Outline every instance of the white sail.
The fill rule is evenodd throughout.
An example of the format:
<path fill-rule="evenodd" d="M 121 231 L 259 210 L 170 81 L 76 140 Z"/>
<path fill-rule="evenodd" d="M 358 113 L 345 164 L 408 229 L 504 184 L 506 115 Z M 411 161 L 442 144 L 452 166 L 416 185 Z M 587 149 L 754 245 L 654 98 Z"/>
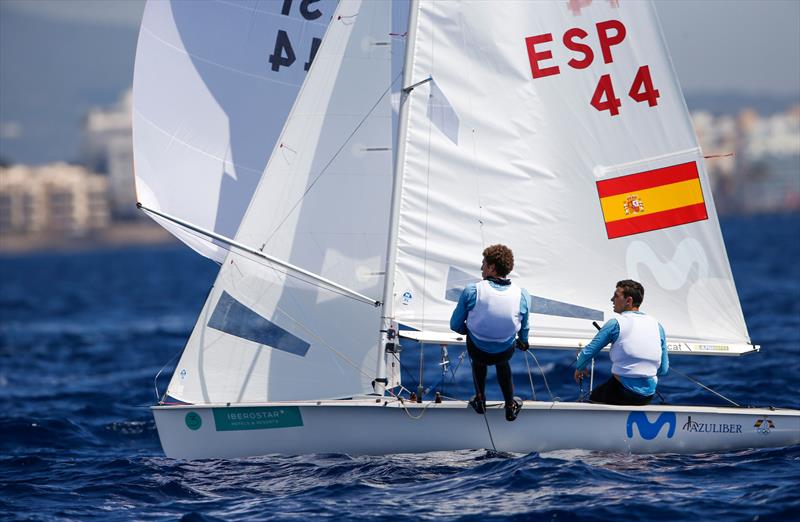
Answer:
<path fill-rule="evenodd" d="M 238 242 L 378 300 L 383 283 L 392 174 L 392 85 L 400 80 L 393 72 L 391 2 L 341 1 L 235 238 Z M 167 390 L 171 398 L 190 403 L 239 403 L 351 396 L 372 391 L 380 320 L 379 309 L 268 261 L 236 252 L 226 258 Z"/>
<path fill-rule="evenodd" d="M 510 276 L 533 294 L 532 333 L 560 338 L 589 338 L 595 333 L 591 321 L 611 318 L 610 298 L 616 281 L 633 277 L 647 289 L 643 309 L 660 320 L 672 340 L 702 343 L 749 343 L 749 339 L 722 239 L 701 152 L 651 3 L 638 1 L 548 2 L 420 1 L 412 76 L 405 85 L 425 81 L 411 93 L 397 253 L 395 307 L 397 321 L 423 331 L 448 331 L 449 318 L 463 286 L 480 278 L 481 251 L 490 244 L 505 243 L 515 252 L 515 269 Z"/>
<path fill-rule="evenodd" d="M 133 139 L 137 198 L 145 207 L 164 212 L 229 238 L 234 236 L 314 55 L 336 4 L 335 0 L 323 0 L 311 3 L 245 0 L 207 1 L 148 1 L 144 11 L 137 50 L 134 75 Z M 225 249 L 168 221 L 156 218 L 164 227 L 201 254 L 219 262 L 225 257 Z"/>

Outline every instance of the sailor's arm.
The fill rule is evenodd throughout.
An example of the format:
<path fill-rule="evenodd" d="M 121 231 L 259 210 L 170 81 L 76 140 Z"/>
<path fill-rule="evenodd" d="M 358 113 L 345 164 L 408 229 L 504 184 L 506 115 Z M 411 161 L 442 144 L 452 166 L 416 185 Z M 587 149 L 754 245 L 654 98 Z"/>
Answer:
<path fill-rule="evenodd" d="M 660 337 L 661 347 L 662 352 L 661 355 L 661 361 L 659 369 L 657 373 L 658 376 L 666 376 L 669 370 L 669 365 L 668 350 L 667 348 L 665 332 L 662 326 L 659 324 Z"/>
<path fill-rule="evenodd" d="M 586 365 L 594 358 L 596 354 L 609 344 L 617 340 L 619 336 L 619 325 L 616 319 L 609 319 L 597 333 L 590 343 L 583 348 L 578 353 L 576 363 L 576 369 L 574 375 L 575 380 L 578 381 L 582 376 L 586 374 Z"/>
<path fill-rule="evenodd" d="M 526 289 L 522 289 L 520 301 L 520 313 L 521 317 L 520 322 L 521 326 L 517 335 L 518 337 L 518 346 L 520 349 L 527 350 L 529 345 L 528 346 L 529 328 L 530 330 L 529 321 L 529 310 L 530 296 Z"/>
<path fill-rule="evenodd" d="M 462 292 L 456 307 L 451 315 L 450 326 L 451 330 L 463 335 L 467 334 L 466 320 L 469 310 L 475 307 L 476 297 L 476 289 L 474 285 L 468 285 Z"/>

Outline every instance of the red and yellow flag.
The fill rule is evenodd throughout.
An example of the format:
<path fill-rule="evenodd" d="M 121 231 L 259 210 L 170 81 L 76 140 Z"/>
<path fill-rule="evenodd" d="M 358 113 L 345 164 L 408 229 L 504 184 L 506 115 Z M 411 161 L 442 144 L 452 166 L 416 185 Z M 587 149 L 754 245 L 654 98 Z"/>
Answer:
<path fill-rule="evenodd" d="M 689 162 L 681 164 L 596 182 L 608 237 L 611 239 L 703 220 L 708 218 L 696 162 Z"/>

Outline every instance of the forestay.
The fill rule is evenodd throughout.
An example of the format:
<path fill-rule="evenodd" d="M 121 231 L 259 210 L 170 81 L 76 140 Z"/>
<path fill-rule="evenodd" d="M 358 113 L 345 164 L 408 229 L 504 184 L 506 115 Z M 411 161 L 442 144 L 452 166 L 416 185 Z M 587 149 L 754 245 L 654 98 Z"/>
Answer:
<path fill-rule="evenodd" d="M 238 231 L 236 241 L 379 300 L 383 283 L 392 174 L 392 128 L 391 87 L 397 76 L 392 73 L 391 3 L 362 1 L 341 1 Z M 376 361 L 380 309 L 319 286 L 317 282 L 250 256 L 232 252 L 225 260 L 167 390 L 170 398 L 193 403 L 236 403 L 345 397 L 371 391 Z"/>
<path fill-rule="evenodd" d="M 137 50 L 134 77 L 133 132 L 137 198 L 145 207 L 166 213 L 229 238 L 234 236 L 305 76 L 336 5 L 335 0 L 323 0 L 312 3 L 245 0 L 208 1 L 173 0 L 148 2 L 144 11 Z M 164 227 L 201 254 L 221 263 L 226 249 L 171 222 L 156 218 Z"/>
<path fill-rule="evenodd" d="M 641 281 L 647 290 L 643 310 L 661 320 L 672 342 L 691 341 L 711 351 L 727 352 L 730 344 L 750 342 L 728 262 L 702 157 L 652 4 L 638 1 L 550 2 L 436 2 L 420 1 L 412 77 L 404 85 L 425 81 L 411 92 L 397 252 L 395 310 L 398 321 L 420 330 L 446 332 L 455 301 L 467 282 L 479 280 L 482 248 L 494 243 L 505 243 L 514 250 L 516 263 L 512 278 L 533 294 L 532 332 L 543 337 L 589 339 L 595 333 L 591 321 L 611 318 L 610 299 L 616 280 L 631 278 Z"/>

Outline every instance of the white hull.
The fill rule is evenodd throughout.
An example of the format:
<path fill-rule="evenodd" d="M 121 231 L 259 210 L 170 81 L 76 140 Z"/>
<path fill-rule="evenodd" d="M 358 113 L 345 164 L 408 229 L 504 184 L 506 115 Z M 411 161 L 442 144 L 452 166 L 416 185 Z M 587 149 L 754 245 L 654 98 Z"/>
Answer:
<path fill-rule="evenodd" d="M 153 412 L 162 446 L 167 457 L 184 459 L 241 457 L 273 454 L 343 453 L 372 455 L 493 448 L 484 418 L 462 401 L 407 403 L 391 400 L 360 399 L 355 400 L 288 402 L 230 406 L 212 405 L 153 406 Z M 800 444 L 800 410 L 783 410 L 654 405 L 639 407 L 563 402 L 527 402 L 516 421 L 507 423 L 500 403 L 490 403 L 487 415 L 492 438 L 497 451 L 524 453 L 571 449 L 633 453 L 703 453 L 753 448 L 780 447 Z"/>

